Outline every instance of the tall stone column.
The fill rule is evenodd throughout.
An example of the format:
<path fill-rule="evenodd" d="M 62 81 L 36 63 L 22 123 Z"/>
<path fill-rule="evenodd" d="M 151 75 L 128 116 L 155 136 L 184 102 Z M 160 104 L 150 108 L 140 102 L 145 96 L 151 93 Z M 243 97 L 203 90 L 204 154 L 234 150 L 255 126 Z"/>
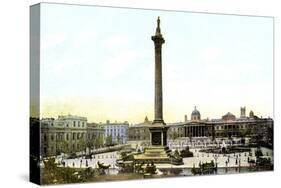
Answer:
<path fill-rule="evenodd" d="M 162 88 L 162 44 L 166 42 L 162 36 L 160 28 L 160 19 L 158 16 L 157 22 L 157 26 L 155 35 L 150 38 L 154 41 L 155 51 L 155 92 L 154 111 L 155 116 L 154 119 L 153 124 L 165 124 L 163 118 L 163 107 Z"/>

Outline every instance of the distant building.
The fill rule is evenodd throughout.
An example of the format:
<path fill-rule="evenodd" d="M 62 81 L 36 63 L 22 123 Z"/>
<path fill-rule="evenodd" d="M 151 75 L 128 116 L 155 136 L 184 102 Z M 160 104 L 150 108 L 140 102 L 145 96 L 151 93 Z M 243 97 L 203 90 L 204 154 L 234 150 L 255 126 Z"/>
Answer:
<path fill-rule="evenodd" d="M 149 145 L 150 141 L 150 134 L 149 127 L 152 123 L 152 121 L 149 121 L 146 115 L 144 122 L 142 122 L 142 123 L 129 126 L 129 130 L 128 131 L 129 139 L 128 143 L 132 145 L 134 147 L 138 145 L 139 146 L 144 146 Z"/>
<path fill-rule="evenodd" d="M 86 143 L 87 123 L 87 118 L 83 117 L 76 116 L 70 115 L 64 116 L 58 116 L 58 119 L 50 118 L 43 118 L 41 121 L 41 155 L 46 156 L 56 155 L 62 153 L 67 153 L 72 152 L 79 151 L 84 148 Z"/>
<path fill-rule="evenodd" d="M 214 139 L 217 138 L 225 138 L 238 137 L 242 138 L 247 137 L 251 138 L 253 142 L 262 141 L 269 144 L 272 144 L 273 128 L 273 120 L 270 118 L 260 118 L 254 115 L 253 111 L 250 111 L 248 118 L 246 115 L 246 107 L 242 107 L 244 108 L 240 108 L 240 118 L 237 118 L 236 116 L 229 112 L 223 115 L 221 119 L 213 119 L 211 120 L 207 119 L 201 120 L 199 111 L 195 108 L 191 115 L 191 121 L 186 121 L 182 123 L 173 124 L 169 124 L 170 128 L 174 127 L 178 127 L 178 137 L 202 138 L 206 137 Z"/>
<path fill-rule="evenodd" d="M 95 123 L 88 123 L 87 126 L 87 146 L 91 148 L 98 148 L 102 146 L 103 146 L 104 142 L 105 132 L 104 128 L 99 124 Z"/>
<path fill-rule="evenodd" d="M 216 137 L 249 137 L 256 141 L 262 141 L 269 144 L 273 144 L 273 141 L 271 140 L 273 136 L 273 120 L 270 118 L 260 118 L 254 115 L 253 111 L 250 111 L 249 115 L 248 117 L 243 115 L 245 113 L 243 108 L 242 110 L 240 118 L 236 118 L 233 114 L 229 113 L 228 113 L 221 118 L 223 119 L 217 119 L 207 122 L 207 124 L 212 126 L 214 130 L 213 131 L 213 136 Z"/>
<path fill-rule="evenodd" d="M 168 139 L 173 140 L 179 138 L 207 138 L 211 139 L 220 138 L 225 138 L 238 137 L 242 138 L 247 137 L 251 138 L 253 142 L 262 141 L 269 144 L 273 144 L 273 120 L 270 118 L 260 118 L 254 115 L 253 111 L 250 111 L 248 118 L 246 115 L 246 107 L 240 108 L 240 117 L 238 118 L 234 115 L 229 112 L 223 115 L 221 119 L 201 119 L 201 115 L 199 111 L 195 108 L 191 114 L 191 120 L 188 120 L 186 114 L 184 117 L 184 122 L 174 123 L 167 123 L 168 128 Z M 129 143 L 147 143 L 149 140 L 149 134 L 147 126 L 149 124 L 143 123 L 134 125 L 129 127 Z"/>
<path fill-rule="evenodd" d="M 126 144 L 128 139 L 128 131 L 129 123 L 126 121 L 122 123 L 117 123 L 119 122 L 112 123 L 108 120 L 107 119 L 106 123 L 101 125 L 103 128 L 105 132 L 105 139 L 106 141 L 108 137 L 112 137 L 111 138 L 112 143 L 117 144 Z"/>
<path fill-rule="evenodd" d="M 63 153 L 72 153 L 84 150 L 88 146 L 93 144 L 95 138 L 99 136 L 103 139 L 104 131 L 101 127 L 90 124 L 87 123 L 87 118 L 78 116 L 70 115 L 66 115 L 64 116 L 60 116 L 56 119 L 52 118 L 45 118 L 41 119 L 40 123 L 41 127 L 41 156 L 50 156 L 57 155 Z"/>

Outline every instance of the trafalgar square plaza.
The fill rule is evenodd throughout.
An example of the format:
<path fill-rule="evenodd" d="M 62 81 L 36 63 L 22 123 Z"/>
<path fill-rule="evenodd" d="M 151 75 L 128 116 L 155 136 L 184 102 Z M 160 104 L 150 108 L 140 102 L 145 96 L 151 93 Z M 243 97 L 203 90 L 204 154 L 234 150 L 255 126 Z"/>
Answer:
<path fill-rule="evenodd" d="M 145 21 L 151 22 L 153 34 L 138 40 L 151 42 L 153 46 L 144 47 L 153 58 L 148 64 L 146 74 L 151 74 L 146 78 L 154 78 L 146 80 L 148 84 L 154 86 L 148 91 L 154 94 L 146 107 L 151 111 L 148 116 L 144 115 L 143 121 L 133 123 L 130 118 L 115 121 L 111 121 L 110 113 L 100 121 L 88 117 L 86 111 L 72 111 L 66 108 L 63 113 L 55 112 L 49 109 L 54 105 L 47 106 L 50 113 L 39 119 L 30 117 L 31 127 L 40 124 L 40 160 L 39 165 L 42 170 L 42 184 L 50 184 L 109 181 L 170 177 L 216 175 L 268 171 L 273 170 L 274 163 L 273 146 L 273 120 L 269 115 L 258 112 L 261 108 L 255 108 L 255 104 L 249 107 L 238 103 L 236 107 L 239 113 L 224 112 L 219 118 L 201 116 L 200 109 L 204 107 L 196 101 L 187 109 L 192 109 L 189 115 L 182 115 L 182 120 L 175 121 L 167 120 L 175 109 L 165 104 L 166 97 L 165 92 L 169 93 L 171 82 L 164 82 L 172 76 L 167 74 L 165 68 L 171 58 L 165 54 L 175 45 L 169 36 L 177 34 L 167 32 L 167 37 L 164 29 L 170 26 L 161 15 Z M 196 87 L 185 88 L 189 96 L 195 95 Z M 123 108 L 118 109 L 112 102 L 113 114 L 121 114 Z M 96 110 L 96 117 L 102 117 L 107 108 Z M 202 89 L 206 98 L 211 97 L 215 91 L 206 90 Z M 174 95 L 173 99 L 167 94 L 167 100 L 177 100 L 177 95 L 180 99 L 184 94 L 180 93 Z M 95 75 L 81 75 L 81 79 L 91 77 L 95 80 Z M 126 84 L 131 79 L 135 80 L 134 74 L 129 74 L 133 78 L 126 78 Z M 131 89 L 145 86 L 134 84 Z M 217 103 L 217 106 L 229 104 L 227 102 Z M 142 111 L 136 104 L 136 109 L 132 108 L 130 110 Z M 188 42 L 185 42 L 186 48 L 190 49 Z M 200 80 L 200 69 L 196 80 Z M 122 58 L 130 58 L 130 53 Z M 115 95 L 115 91 L 111 91 L 109 95 Z M 83 88 L 78 83 L 77 88 Z M 138 92 L 141 97 L 141 88 Z M 162 23 L 166 24 L 163 29 Z M 126 99 L 122 103 L 127 103 Z M 91 107 L 86 109 L 91 111 Z M 139 21 L 135 19 L 134 23 Z"/>

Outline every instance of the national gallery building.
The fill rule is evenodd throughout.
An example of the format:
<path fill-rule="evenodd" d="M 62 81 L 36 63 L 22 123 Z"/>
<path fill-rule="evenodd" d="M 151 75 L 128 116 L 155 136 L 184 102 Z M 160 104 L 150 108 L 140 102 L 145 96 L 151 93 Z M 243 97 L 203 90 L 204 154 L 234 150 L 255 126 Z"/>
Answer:
<path fill-rule="evenodd" d="M 192 119 L 188 120 L 186 114 L 184 122 L 172 123 L 165 125 L 169 127 L 168 132 L 168 139 L 171 140 L 189 138 L 189 140 L 194 139 L 203 139 L 205 138 L 213 140 L 217 138 L 250 138 L 254 141 L 259 140 L 272 145 L 273 129 L 273 118 L 266 118 L 258 117 L 254 115 L 253 111 L 250 111 L 249 116 L 246 116 L 246 108 L 241 106 L 240 111 L 240 117 L 237 118 L 236 116 L 229 112 L 224 115 L 219 119 L 201 119 L 201 115 L 199 111 L 195 108 L 191 114 L 191 118 Z M 152 122 L 147 119 L 142 123 L 130 126 L 129 129 L 129 140 L 128 142 L 132 144 L 145 145 L 149 142 L 149 132 L 148 127 Z"/>

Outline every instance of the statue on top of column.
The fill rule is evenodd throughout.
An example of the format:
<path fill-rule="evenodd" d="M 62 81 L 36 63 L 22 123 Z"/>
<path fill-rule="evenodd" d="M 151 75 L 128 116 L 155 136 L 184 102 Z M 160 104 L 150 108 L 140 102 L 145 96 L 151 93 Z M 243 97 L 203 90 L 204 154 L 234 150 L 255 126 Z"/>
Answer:
<path fill-rule="evenodd" d="M 161 35 L 160 24 L 160 17 L 158 16 L 157 22 L 156 35 Z"/>

